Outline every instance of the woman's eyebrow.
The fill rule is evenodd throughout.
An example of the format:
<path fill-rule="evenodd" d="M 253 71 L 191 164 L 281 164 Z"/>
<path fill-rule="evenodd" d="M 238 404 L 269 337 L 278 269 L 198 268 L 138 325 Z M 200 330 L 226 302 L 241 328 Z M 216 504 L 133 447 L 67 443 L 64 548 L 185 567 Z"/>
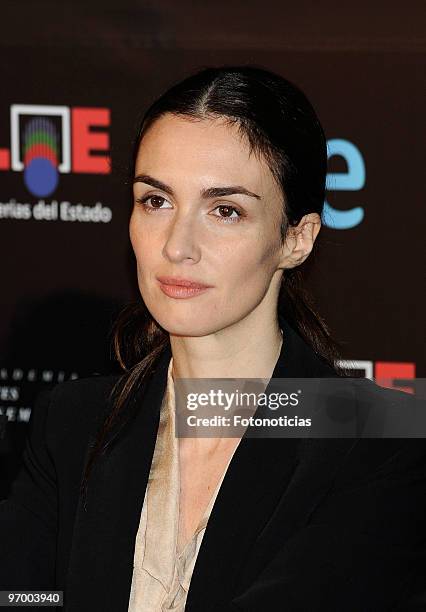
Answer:
<path fill-rule="evenodd" d="M 261 200 L 260 196 L 252 192 L 241 186 L 226 186 L 222 187 L 211 187 L 201 190 L 201 197 L 207 199 L 217 197 L 240 194 L 255 198 Z M 142 182 L 162 190 L 172 196 L 174 195 L 173 189 L 169 186 L 161 181 L 145 174 L 139 174 L 133 178 L 133 183 Z"/>

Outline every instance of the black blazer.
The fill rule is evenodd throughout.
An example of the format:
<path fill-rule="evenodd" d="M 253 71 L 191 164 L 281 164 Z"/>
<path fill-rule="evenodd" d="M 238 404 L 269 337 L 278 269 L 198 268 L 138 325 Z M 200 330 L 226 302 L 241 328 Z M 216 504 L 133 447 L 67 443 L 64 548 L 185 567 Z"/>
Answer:
<path fill-rule="evenodd" d="M 426 447 L 424 439 L 260 439 L 244 437 L 234 454 L 212 510 L 193 573 L 185 610 L 197 612 L 225 611 L 379 612 L 383 610 L 413 611 L 426 610 Z M 159 414 L 171 352 L 166 350 L 148 383 L 134 396 L 132 421 L 108 455 L 98 461 L 89 484 L 86 508 L 78 494 L 89 443 L 107 409 L 107 396 L 117 376 L 98 376 L 61 383 L 39 400 L 33 410 L 23 467 L 14 485 L 9 499 L 0 503 L 0 589 L 64 589 L 65 612 L 127 612 L 133 568 L 134 545 L 159 422 Z M 284 343 L 272 377 L 328 377 L 334 374 L 284 321 Z"/>

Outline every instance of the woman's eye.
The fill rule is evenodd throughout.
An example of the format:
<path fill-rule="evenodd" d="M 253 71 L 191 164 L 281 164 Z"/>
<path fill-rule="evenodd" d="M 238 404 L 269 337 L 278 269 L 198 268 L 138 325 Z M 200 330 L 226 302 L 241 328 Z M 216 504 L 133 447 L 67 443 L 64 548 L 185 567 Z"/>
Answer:
<path fill-rule="evenodd" d="M 147 212 L 154 212 L 161 209 L 163 203 L 167 201 L 166 199 L 161 196 L 155 195 L 149 195 L 144 197 L 136 199 L 136 202 L 143 205 L 143 206 Z M 151 200 L 151 204 L 147 203 Z"/>
<path fill-rule="evenodd" d="M 229 205 L 218 205 L 215 210 L 221 210 L 225 216 L 221 216 L 215 215 L 214 216 L 218 217 L 218 221 L 221 222 L 230 223 L 239 222 L 241 217 L 244 217 L 241 211 L 234 207 Z M 229 216 L 234 213 L 238 215 L 234 217 Z"/>

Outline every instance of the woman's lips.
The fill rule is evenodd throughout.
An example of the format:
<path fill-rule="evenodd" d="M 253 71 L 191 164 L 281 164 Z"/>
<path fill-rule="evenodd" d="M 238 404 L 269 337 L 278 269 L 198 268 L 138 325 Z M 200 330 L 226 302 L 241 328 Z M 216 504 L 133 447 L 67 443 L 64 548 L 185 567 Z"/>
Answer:
<path fill-rule="evenodd" d="M 212 287 L 205 283 L 200 282 L 175 276 L 176 277 L 170 276 L 161 276 L 156 279 L 166 285 L 171 285 L 188 287 L 197 288 Z"/>
<path fill-rule="evenodd" d="M 179 285 L 165 284 L 160 281 L 159 282 L 160 287 L 164 294 L 170 297 L 174 298 L 183 299 L 193 297 L 207 291 L 210 287 L 206 286 L 202 287 L 190 287 Z"/>

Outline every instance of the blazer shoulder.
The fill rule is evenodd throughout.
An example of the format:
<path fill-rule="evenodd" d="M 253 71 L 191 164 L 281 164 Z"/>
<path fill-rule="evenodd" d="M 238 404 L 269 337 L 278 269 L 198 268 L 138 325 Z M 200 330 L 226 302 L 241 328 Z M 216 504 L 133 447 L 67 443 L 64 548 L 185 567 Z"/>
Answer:
<path fill-rule="evenodd" d="M 59 399 L 63 402 L 86 401 L 92 401 L 103 402 L 105 398 L 112 390 L 114 386 L 122 376 L 120 375 L 99 375 L 98 374 L 85 377 L 69 380 L 51 386 L 49 390 L 53 401 Z"/>
<path fill-rule="evenodd" d="M 49 387 L 39 394 L 33 408 L 34 416 L 32 416 L 33 426 L 44 424 L 47 442 L 53 447 L 60 448 L 60 444 L 67 444 L 67 440 L 75 441 L 79 439 L 86 440 L 97 431 L 108 411 L 111 404 L 111 395 L 114 387 L 121 375 L 94 375 L 86 377 L 67 381 Z"/>

